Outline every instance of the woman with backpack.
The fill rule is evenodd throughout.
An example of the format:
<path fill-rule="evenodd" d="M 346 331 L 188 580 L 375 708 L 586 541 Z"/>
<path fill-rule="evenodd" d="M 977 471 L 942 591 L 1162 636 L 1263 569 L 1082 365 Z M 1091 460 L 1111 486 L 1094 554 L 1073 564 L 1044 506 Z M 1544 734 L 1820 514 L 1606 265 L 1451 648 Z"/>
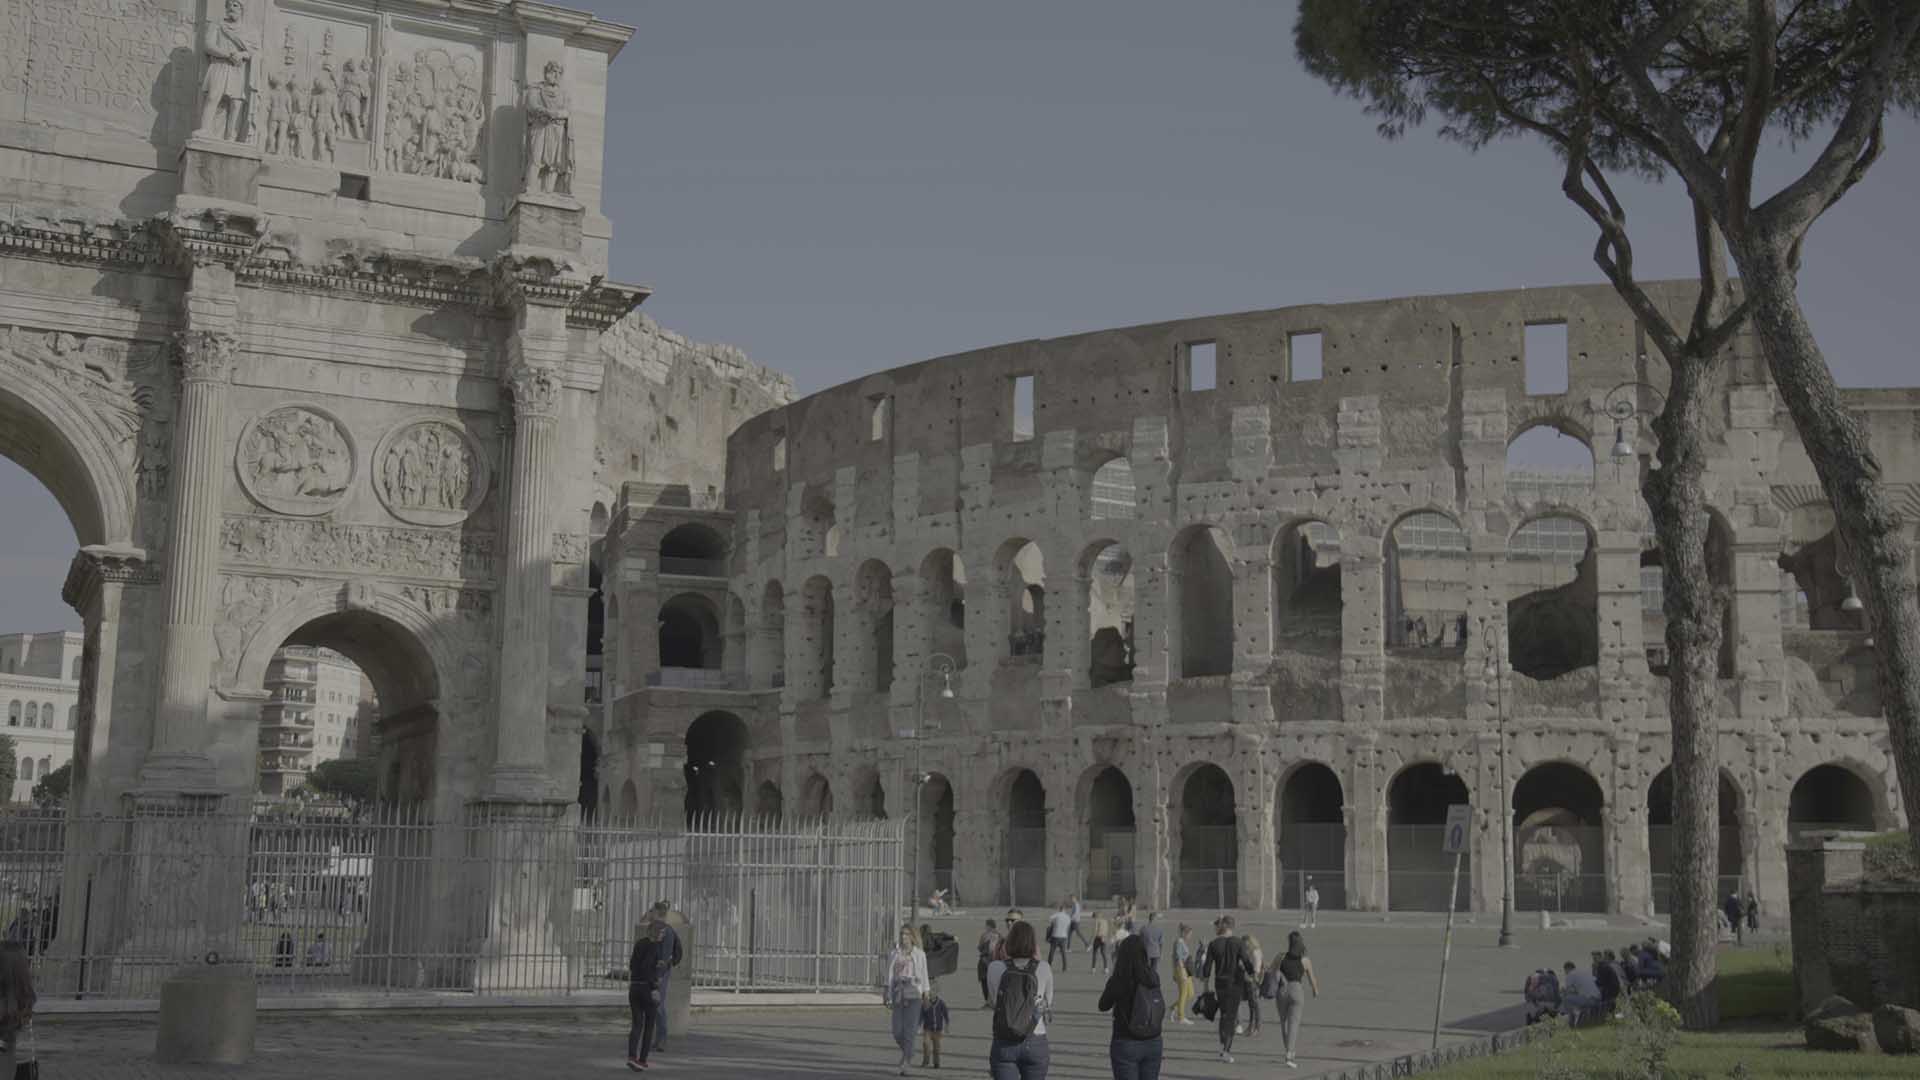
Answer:
<path fill-rule="evenodd" d="M 990 1080 L 1045 1080 L 1050 1062 L 1047 1021 L 1054 999 L 1053 970 L 1038 959 L 1036 935 L 1032 925 L 1023 921 L 1015 923 L 1006 935 L 1004 946 L 1006 958 L 989 965 L 988 988 L 993 1003 L 991 1044 L 989 1060 Z"/>
<path fill-rule="evenodd" d="M 1303 981 L 1310 987 L 1314 996 L 1319 996 L 1317 979 L 1301 934 L 1295 930 L 1289 934 L 1287 951 L 1275 962 L 1276 984 L 1275 994 L 1277 1018 L 1280 1024 L 1286 1067 L 1297 1068 L 1295 1055 L 1305 996 L 1302 986 Z"/>
<path fill-rule="evenodd" d="M 1166 1009 L 1157 970 L 1148 957 L 1144 939 L 1134 935 L 1117 949 L 1112 972 L 1098 1004 L 1099 1011 L 1113 1013 L 1110 1059 L 1113 1080 L 1159 1080 L 1163 1056 L 1162 1030 Z"/>
<path fill-rule="evenodd" d="M 886 998 L 891 1008 L 893 1038 L 900 1052 L 899 1075 L 907 1075 L 912 1053 L 922 1025 L 922 1005 L 931 988 L 926 957 L 917 932 L 910 926 L 902 926 L 898 943 L 889 956 Z"/>

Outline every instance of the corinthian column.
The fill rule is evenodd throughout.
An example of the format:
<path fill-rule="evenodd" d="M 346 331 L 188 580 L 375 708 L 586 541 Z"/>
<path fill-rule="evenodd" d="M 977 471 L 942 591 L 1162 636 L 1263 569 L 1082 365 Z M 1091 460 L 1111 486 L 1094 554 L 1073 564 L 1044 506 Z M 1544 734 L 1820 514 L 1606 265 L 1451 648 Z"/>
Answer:
<path fill-rule="evenodd" d="M 141 787 L 169 793 L 212 793 L 217 789 L 212 762 L 205 750 L 206 710 L 213 656 L 212 610 L 219 557 L 222 478 L 221 453 L 227 394 L 237 352 L 237 336 L 225 330 L 189 329 L 179 335 L 177 352 L 181 376 L 171 460 L 171 512 L 165 560 L 165 621 L 162 636 L 159 694 L 149 753 L 141 771 Z"/>
<path fill-rule="evenodd" d="M 503 633 L 498 688 L 494 762 L 487 793 L 491 799 L 511 801 L 544 801 L 549 797 L 546 753 L 551 603 L 552 543 L 557 429 L 561 380 L 558 368 L 520 358 L 512 363 L 502 378 L 512 396 L 514 420 L 504 564 L 500 600 Z"/>

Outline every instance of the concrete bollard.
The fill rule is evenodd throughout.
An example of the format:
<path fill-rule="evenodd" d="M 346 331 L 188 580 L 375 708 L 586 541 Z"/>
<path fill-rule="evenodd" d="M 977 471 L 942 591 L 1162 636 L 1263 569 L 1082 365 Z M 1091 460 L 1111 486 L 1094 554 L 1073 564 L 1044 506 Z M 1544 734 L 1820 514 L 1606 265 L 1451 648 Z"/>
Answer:
<path fill-rule="evenodd" d="M 254 1043 L 257 994 L 252 969 L 245 964 L 222 964 L 212 957 L 206 965 L 183 969 L 162 983 L 154 1059 L 159 1064 L 244 1064 L 250 1059 Z"/>
<path fill-rule="evenodd" d="M 682 953 L 682 961 L 670 978 L 666 1004 L 669 1038 L 674 1039 L 682 1038 L 692 1031 L 691 999 L 693 990 L 694 935 L 685 914 L 675 909 L 667 914 L 667 921 L 678 937 Z"/>

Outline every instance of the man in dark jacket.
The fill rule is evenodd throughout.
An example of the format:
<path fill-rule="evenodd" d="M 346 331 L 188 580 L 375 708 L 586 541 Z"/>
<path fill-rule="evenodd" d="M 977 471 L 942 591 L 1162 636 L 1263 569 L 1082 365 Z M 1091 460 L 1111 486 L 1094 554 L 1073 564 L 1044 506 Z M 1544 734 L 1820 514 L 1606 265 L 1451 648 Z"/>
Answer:
<path fill-rule="evenodd" d="M 632 951 L 629 968 L 629 1003 L 632 1018 L 627 1046 L 627 1063 L 630 1069 L 639 1070 L 647 1068 L 648 1056 L 666 1012 L 666 979 L 670 969 L 669 954 L 664 951 L 667 936 L 673 933 L 663 919 L 653 919 L 643 925 L 643 933 Z"/>
<path fill-rule="evenodd" d="M 1203 979 L 1211 975 L 1219 1010 L 1217 1014 L 1220 1045 L 1219 1060 L 1229 1063 L 1233 1061 L 1231 1051 L 1244 991 L 1249 986 L 1254 973 L 1251 957 L 1247 953 L 1242 939 L 1234 934 L 1235 921 L 1231 915 L 1223 915 L 1215 922 L 1216 936 L 1205 949 L 1201 973 Z"/>
<path fill-rule="evenodd" d="M 652 1047 L 655 1052 L 663 1051 L 668 1025 L 671 968 L 679 965 L 682 960 L 682 950 L 679 938 L 667 920 L 672 907 L 668 901 L 662 900 L 656 903 L 650 913 L 650 919 L 665 931 L 661 946 L 661 969 L 658 985 L 660 993 L 660 1007 L 656 1032 Z"/>

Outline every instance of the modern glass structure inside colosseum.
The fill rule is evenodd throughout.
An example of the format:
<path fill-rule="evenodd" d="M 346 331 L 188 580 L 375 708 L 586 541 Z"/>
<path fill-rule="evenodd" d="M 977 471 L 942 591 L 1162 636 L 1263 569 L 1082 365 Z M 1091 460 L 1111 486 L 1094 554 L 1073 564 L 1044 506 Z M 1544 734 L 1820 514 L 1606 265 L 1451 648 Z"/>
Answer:
<path fill-rule="evenodd" d="M 1476 910 L 1498 909 L 1509 886 L 1516 908 L 1639 914 L 1664 910 L 1671 827 L 1661 562 L 1638 487 L 1656 449 L 1647 424 L 1665 368 L 1609 288 L 1577 287 L 1286 308 L 1014 343 L 894 368 L 753 417 L 728 439 L 724 496 L 629 482 L 609 512 L 601 556 L 603 740 L 589 747 L 584 799 L 612 811 L 911 817 L 917 890 L 947 887 L 966 905 L 1132 894 L 1155 906 L 1294 906 L 1309 876 L 1327 906 L 1386 911 L 1444 907 L 1450 866 L 1439 836 L 1449 804 L 1471 803 L 1474 826 L 1459 899 Z M 1804 829 L 1891 827 L 1901 820 L 1870 648 L 1818 483 L 1751 342 L 1741 341 L 1717 422 L 1708 562 L 1725 607 L 1720 694 L 1720 891 L 1752 889 L 1771 912 L 1786 910 L 1785 843 Z M 1915 390 L 1851 392 L 1889 476 L 1917 474 Z M 1528 447 L 1561 438 L 1586 451 L 1543 469 Z M 1685 305 L 1691 287 L 1673 283 L 1664 298 Z"/>

